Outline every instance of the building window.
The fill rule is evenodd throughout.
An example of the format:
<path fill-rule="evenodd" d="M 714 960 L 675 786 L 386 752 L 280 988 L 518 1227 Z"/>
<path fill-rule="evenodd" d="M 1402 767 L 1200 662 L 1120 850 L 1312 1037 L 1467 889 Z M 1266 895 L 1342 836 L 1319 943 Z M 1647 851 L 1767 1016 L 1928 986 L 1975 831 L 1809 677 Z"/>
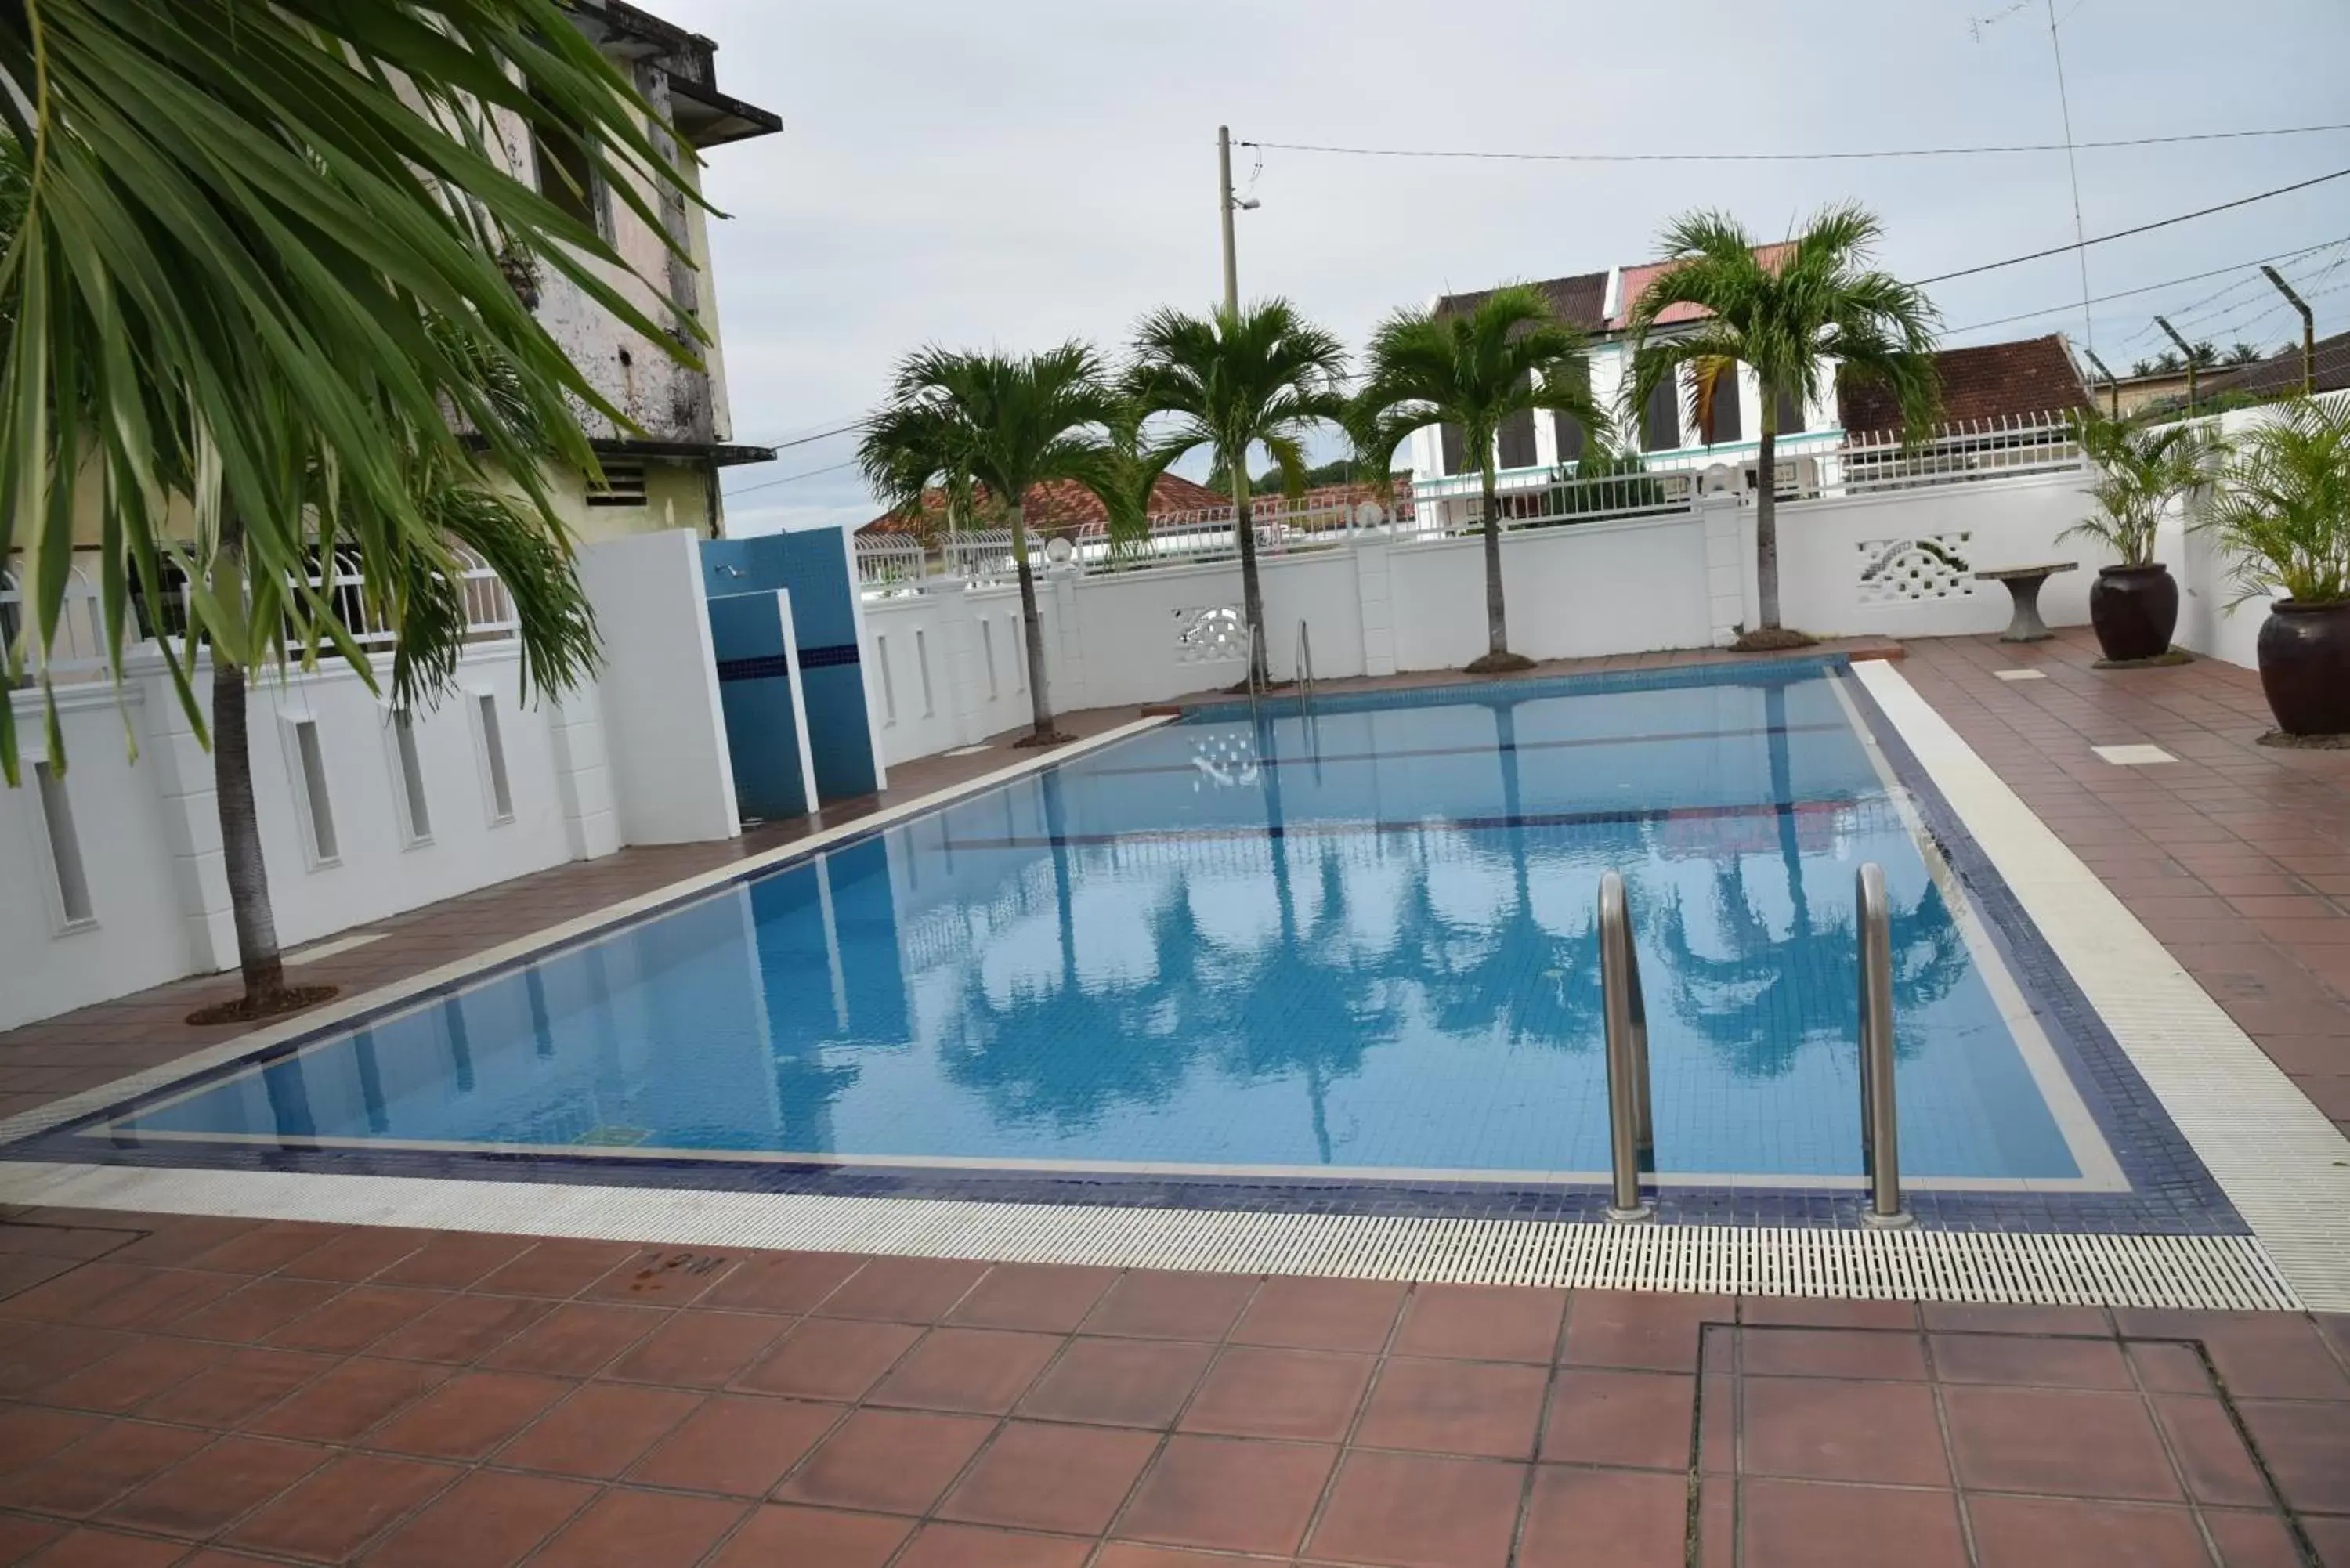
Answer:
<path fill-rule="evenodd" d="M 533 121 L 531 135 L 536 189 L 541 195 L 580 224 L 604 235 L 599 185 L 587 140 L 576 130 Z M 551 115 L 555 112 L 542 102 L 541 109 Z"/>
<path fill-rule="evenodd" d="M 63 777 L 47 761 L 35 763 L 39 801 L 43 814 L 59 929 L 69 929 L 94 922 L 95 914 L 69 797 Z"/>
<path fill-rule="evenodd" d="M 1666 377 L 1652 391 L 1643 411 L 1643 450 L 1649 452 L 1676 451 L 1681 444 L 1680 413 L 1678 381 L 1674 377 Z"/>
<path fill-rule="evenodd" d="M 1017 614 L 1006 616 L 1014 651 L 1014 661 L 1015 673 L 1014 694 L 1025 694 L 1028 688 L 1028 666 L 1024 624 Z"/>
<path fill-rule="evenodd" d="M 983 645 L 983 654 L 986 673 L 989 701 L 995 701 L 1001 696 L 993 651 L 992 621 L 983 617 L 980 623 Z"/>
<path fill-rule="evenodd" d="M 489 693 L 477 693 L 473 699 L 478 723 L 477 733 L 485 793 L 490 808 L 490 820 L 493 826 L 512 822 L 515 815 L 508 769 L 494 696 Z"/>
<path fill-rule="evenodd" d="M 405 843 L 411 847 L 430 843 L 432 832 L 423 772 L 412 713 L 403 711 L 392 714 L 390 729 L 401 813 L 401 826 Z"/>
<path fill-rule="evenodd" d="M 894 724 L 898 718 L 893 681 L 888 654 L 887 638 L 876 636 L 875 644 L 876 664 L 879 670 L 881 685 L 885 724 Z"/>
<path fill-rule="evenodd" d="M 1775 400 L 1776 412 L 1774 434 L 1803 433 L 1808 426 L 1802 400 L 1785 390 L 1780 390 Z"/>
<path fill-rule="evenodd" d="M 927 659 L 926 633 L 918 628 L 913 634 L 922 702 L 922 715 L 927 718 L 933 716 L 935 711 L 931 679 Z"/>
<path fill-rule="evenodd" d="M 1578 462 L 1584 454 L 1588 438 L 1581 422 L 1565 412 L 1554 410 L 1552 415 L 1557 461 L 1561 464 Z M 1584 390 L 1589 392 L 1589 374 L 1587 365 L 1583 374 Z"/>
<path fill-rule="evenodd" d="M 1456 424 L 1446 423 L 1440 428 L 1440 437 L 1441 473 L 1447 475 L 1460 474 L 1464 471 L 1465 454 L 1465 434 L 1461 427 Z"/>
<path fill-rule="evenodd" d="M 1740 379 L 1733 367 L 1717 379 L 1705 433 L 1705 444 L 1715 445 L 1737 442 L 1742 439 L 1741 398 Z"/>
<path fill-rule="evenodd" d="M 586 502 L 588 506 L 641 508 L 647 504 L 647 471 L 644 463 L 603 462 L 603 479 L 600 484 L 591 479 L 587 485 Z"/>
<path fill-rule="evenodd" d="M 1504 470 L 1532 467 L 1536 462 L 1534 417 L 1532 410 L 1523 410 L 1509 416 L 1503 423 L 1498 432 L 1498 466 Z"/>
<path fill-rule="evenodd" d="M 299 789 L 298 798 L 309 854 L 314 866 L 329 866 L 338 861 L 338 846 L 320 738 L 316 720 L 304 719 L 292 722 L 296 766 Z"/>

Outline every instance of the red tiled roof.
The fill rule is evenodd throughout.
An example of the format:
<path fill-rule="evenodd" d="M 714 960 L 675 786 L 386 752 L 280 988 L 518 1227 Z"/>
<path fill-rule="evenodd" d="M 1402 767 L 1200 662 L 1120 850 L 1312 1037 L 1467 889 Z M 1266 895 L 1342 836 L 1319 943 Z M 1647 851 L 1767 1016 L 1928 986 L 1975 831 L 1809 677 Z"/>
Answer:
<path fill-rule="evenodd" d="M 1623 270 L 1617 314 L 1607 322 L 1610 330 L 1623 330 L 1633 307 L 1651 284 L 1680 264 L 1668 261 L 1627 267 Z M 1705 306 L 1680 302 L 1667 307 L 1656 317 L 1656 325 L 1661 326 L 1700 319 L 1711 314 Z M 1765 268 L 1776 269 L 1794 250 L 1793 242 L 1782 242 L 1755 247 L 1754 256 Z"/>
<path fill-rule="evenodd" d="M 2037 338 L 1941 350 L 1933 357 L 1942 382 L 1943 419 L 1956 422 L 2055 412 L 2090 406 L 2090 400 L 2062 334 Z M 1884 431 L 1898 428 L 1901 422 L 1898 406 L 1887 389 L 1872 383 L 1846 384 L 1839 379 L 1838 403 L 1842 426 L 1848 431 Z"/>
<path fill-rule="evenodd" d="M 1107 523 L 1107 510 L 1097 497 L 1075 481 L 1050 481 L 1032 487 L 1025 497 L 1024 523 L 1030 529 L 1045 535 L 1074 532 L 1087 525 Z M 1153 487 L 1151 511 L 1155 513 L 1193 510 L 1228 504 L 1229 497 L 1171 473 L 1161 475 Z M 917 532 L 911 519 L 892 512 L 858 529 L 859 536 Z M 925 515 L 939 513 L 943 504 L 940 492 L 926 491 L 922 505 Z M 987 504 L 983 486 L 978 498 L 980 505 Z"/>
<path fill-rule="evenodd" d="M 2199 395 L 2208 397 L 2229 391 L 2272 394 L 2298 392 L 2304 383 L 2302 348 L 2297 347 L 2246 367 L 2203 373 Z M 2317 340 L 2314 347 L 2314 390 L 2322 392 L 2350 387 L 2350 332 Z"/>
<path fill-rule="evenodd" d="M 1604 306 L 1608 274 L 1602 272 L 1543 280 L 1531 286 L 1545 296 L 1561 319 L 1585 332 L 1596 331 L 1604 325 Z M 1471 312 L 1493 291 L 1484 290 L 1445 296 L 1439 300 L 1434 312 L 1440 317 Z"/>

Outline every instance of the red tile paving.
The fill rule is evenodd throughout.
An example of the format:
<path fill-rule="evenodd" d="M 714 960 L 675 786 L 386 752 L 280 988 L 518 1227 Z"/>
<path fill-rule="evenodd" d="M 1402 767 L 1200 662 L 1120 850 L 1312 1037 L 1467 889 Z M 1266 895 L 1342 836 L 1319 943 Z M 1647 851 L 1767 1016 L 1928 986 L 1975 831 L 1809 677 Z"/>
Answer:
<path fill-rule="evenodd" d="M 548 1260 L 442 1293 L 442 1306 L 527 1304 L 537 1325 L 622 1324 L 643 1343 L 675 1345 L 692 1383 L 621 1377 L 617 1329 L 476 1337 L 468 1356 L 255 1350 L 225 1337 L 247 1325 L 203 1312 L 103 1337 L 0 1406 L 0 1563 L 38 1549 L 37 1562 L 415 1565 L 1041 1563 L 1181 1568 L 1256 1560 L 1379 1568 L 1875 1563 L 1896 1542 L 1905 1566 L 2191 1562 L 2206 1568 L 2350 1562 L 2350 1322 L 2295 1315 L 2016 1309 L 1381 1286 L 965 1263 L 706 1252 L 702 1296 L 736 1300 L 797 1278 L 804 1308 L 879 1313 L 862 1318 L 546 1300 L 556 1273 L 594 1293 L 576 1246 L 547 1242 Z M 177 1218 L 27 1212 L 0 1223 L 0 1251 L 79 1248 L 61 1282 L 88 1267 L 90 1231 L 176 1263 L 154 1272 L 205 1274 L 214 1250 L 174 1243 Z M 59 1293 L 39 1285 L 0 1301 L 0 1345 L 77 1332 L 44 1323 Z M 704 1354 L 710 1322 L 757 1322 L 773 1348 Z M 962 1302 L 1034 1325 L 981 1329 L 955 1321 Z M 109 1365 L 122 1376 L 99 1409 L 71 1404 Z M 359 1228 L 326 1240 L 348 1259 L 371 1255 Z M 276 1239 L 231 1254 L 245 1269 L 280 1254 Z M 1493 1328 L 1492 1355 L 1461 1337 L 1472 1323 Z"/>
<path fill-rule="evenodd" d="M 1194 1568 L 1293 1562 L 1350 1568 L 1838 1564 L 2350 1564 L 2350 1318 L 1707 1298 L 1136 1272 L 814 1254 L 690 1252 L 607 1243 L 126 1214 L 27 1211 L 0 1223 L 0 1563 L 554 1565 Z M 2028 649 L 1964 639 L 1912 644 L 1905 672 L 2322 1106 L 2350 1117 L 2350 757 L 2254 748 L 2267 720 L 2250 674 L 2213 664 L 2122 674 L 2092 670 L 2093 646 L 2075 633 Z M 372 986 L 780 840 L 623 854 L 400 918 L 384 940 L 317 966 L 319 977 Z M 172 987 L 0 1037 L 0 1104 L 34 1104 L 211 1043 L 176 1020 L 214 981 Z M 2112 767 L 2089 744 L 2156 742 L 2183 760 L 2149 770 Z M 1999 682 L 1991 666 L 2033 663 L 2047 680 Z M 901 769 L 907 792 L 957 775 Z"/>

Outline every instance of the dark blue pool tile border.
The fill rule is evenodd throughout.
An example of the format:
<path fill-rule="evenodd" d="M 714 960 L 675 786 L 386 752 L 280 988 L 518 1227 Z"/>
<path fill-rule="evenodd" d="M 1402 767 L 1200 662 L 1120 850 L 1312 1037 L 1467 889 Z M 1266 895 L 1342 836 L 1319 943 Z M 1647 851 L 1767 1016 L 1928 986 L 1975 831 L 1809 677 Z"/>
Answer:
<path fill-rule="evenodd" d="M 365 1020 L 348 1021 L 234 1059 L 0 1149 L 0 1158 L 147 1167 L 437 1178 L 683 1189 L 1367 1216 L 1601 1220 L 1609 1196 L 1602 1186 L 1054 1172 L 587 1155 L 172 1143 L 160 1147 L 98 1147 L 83 1131 L 160 1094 L 176 1093 L 297 1051 Z M 1846 691 L 1977 907 L 2132 1185 L 2129 1192 L 1913 1191 L 1907 1195 L 1920 1224 L 1938 1230 L 2123 1234 L 2241 1234 L 2248 1231 L 1998 874 L 1864 686 L 1846 679 Z M 1859 1224 L 1859 1192 L 1795 1188 L 1662 1188 L 1655 1196 L 1663 1223 L 1850 1227 Z M 1365 694 L 1347 700 L 1358 708 L 1425 705 L 1473 694 L 1561 695 L 1720 682 L 1725 666 L 1698 666 Z M 1726 667 L 1742 683 L 1846 672 L 1849 660 L 1840 654 Z M 600 929 L 365 1014 L 369 1018 L 403 1010 L 602 934 Z M 634 920 L 800 862 L 795 855 L 631 917 Z M 887 829 L 885 824 L 822 846 L 837 848 Z M 995 787 L 976 783 L 951 802 Z"/>

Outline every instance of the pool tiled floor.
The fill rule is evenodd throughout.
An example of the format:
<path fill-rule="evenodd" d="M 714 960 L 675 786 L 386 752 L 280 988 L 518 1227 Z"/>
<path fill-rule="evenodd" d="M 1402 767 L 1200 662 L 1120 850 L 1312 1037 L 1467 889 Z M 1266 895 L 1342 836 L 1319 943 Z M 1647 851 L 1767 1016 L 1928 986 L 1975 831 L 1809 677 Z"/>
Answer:
<path fill-rule="evenodd" d="M 2302 1563 L 2350 1557 L 2350 1319 L 1671 1296 L 1167 1273 L 794 1253 L 688 1253 L 605 1243 L 96 1212 L 28 1211 L 0 1224 L 0 1249 L 21 1282 L 0 1308 L 0 1563 L 473 1565 L 1054 1564 L 1164 1568 L 1295 1563 L 1388 1568 L 1713 1564 Z"/>
<path fill-rule="evenodd" d="M 671 1253 L 591 1241 L 37 1210 L 0 1222 L 0 1563 L 230 1564 L 1049 1564 L 1140 1568 L 1293 1563 L 1390 1568 L 1556 1564 L 2350 1564 L 2350 1317 L 1734 1299 L 1206 1276 L 793 1253 Z M 2350 1128 L 2350 755 L 2257 748 L 2267 717 L 2251 673 L 2219 664 L 2114 673 L 2081 631 L 2026 648 L 1974 638 L 1912 643 L 1904 673 L 2324 1111 Z M 738 845 L 624 851 L 381 923 L 386 935 L 307 971 L 357 990 L 385 983 L 783 841 L 774 831 Z M 217 1041 L 178 1019 L 224 984 L 191 981 L 0 1036 L 0 1114 L 16 1112 Z M 989 771 L 1002 753 L 899 769 L 900 796 Z M 2116 768 L 2092 746 L 2158 744 L 2178 763 Z M 1071 716 L 1080 733 L 1125 721 L 1126 711 Z M 1655 655 L 1575 669 L 1680 662 Z"/>

